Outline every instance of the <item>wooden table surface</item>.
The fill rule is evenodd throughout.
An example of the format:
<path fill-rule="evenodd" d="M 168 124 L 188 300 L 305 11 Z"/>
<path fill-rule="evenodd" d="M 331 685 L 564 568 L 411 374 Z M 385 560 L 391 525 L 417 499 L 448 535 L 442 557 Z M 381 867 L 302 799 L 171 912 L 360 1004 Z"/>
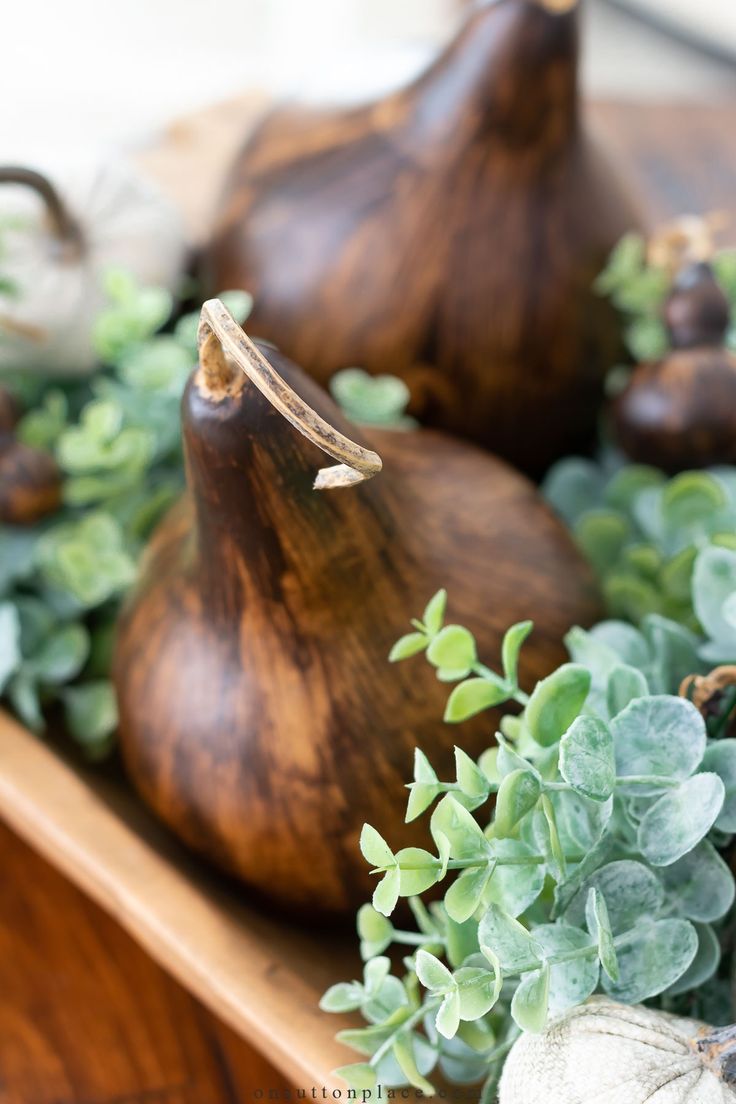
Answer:
<path fill-rule="evenodd" d="M 0 827 L 0 868 L 3 872 L 3 891 L 0 895 L 0 1101 L 4 1104 L 231 1104 L 257 1100 L 257 1090 L 286 1090 L 285 1079 L 155 965 L 118 926 L 8 830 Z M 598 126 L 612 153 L 628 169 L 651 223 L 679 213 L 733 207 L 736 194 L 736 106 L 604 105 L 592 108 Z M 186 167 L 186 150 L 171 149 L 169 158 L 157 157 L 162 179 Z M 191 224 L 198 230 L 212 200 L 212 188 L 192 200 Z M 233 139 L 222 133 L 220 157 L 225 160 Z"/>

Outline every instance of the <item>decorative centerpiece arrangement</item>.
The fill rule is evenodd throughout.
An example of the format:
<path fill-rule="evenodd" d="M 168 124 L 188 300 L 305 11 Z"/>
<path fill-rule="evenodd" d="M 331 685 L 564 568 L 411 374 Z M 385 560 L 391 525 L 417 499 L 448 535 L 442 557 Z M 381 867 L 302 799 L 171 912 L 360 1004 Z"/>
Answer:
<path fill-rule="evenodd" d="M 0 182 L 41 198 L 21 211 L 16 190 L 0 212 L 0 692 L 28 727 L 69 735 L 94 760 L 116 747 L 141 798 L 189 847 L 241 880 L 243 894 L 299 921 L 342 919 L 356 907 L 364 974 L 325 993 L 326 1012 L 360 1012 L 366 1023 L 340 1033 L 359 1059 L 339 1071 L 355 1093 L 408 1084 L 429 1096 L 438 1078 L 477 1089 L 481 1104 L 583 1103 L 601 1093 L 613 1104 L 725 1104 L 734 1092 L 733 1000 L 736 796 L 736 253 L 715 249 L 716 221 L 682 220 L 648 242 L 630 231 L 635 217 L 581 126 L 576 80 L 578 4 L 573 0 L 504 0 L 476 6 L 456 39 L 416 83 L 376 104 L 344 113 L 272 112 L 235 163 L 201 268 L 211 290 L 240 287 L 184 314 L 177 296 L 185 251 L 175 211 L 126 168 L 107 171 L 87 194 L 16 166 L 0 171 Z M 546 477 L 541 492 L 505 461 Z M 601 424 L 598 457 L 565 455 L 592 445 Z"/>

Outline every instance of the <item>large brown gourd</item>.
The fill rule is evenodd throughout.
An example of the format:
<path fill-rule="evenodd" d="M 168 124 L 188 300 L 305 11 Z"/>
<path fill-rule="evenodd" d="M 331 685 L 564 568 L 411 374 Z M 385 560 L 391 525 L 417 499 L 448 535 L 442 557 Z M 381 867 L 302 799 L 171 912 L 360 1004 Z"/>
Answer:
<path fill-rule="evenodd" d="M 635 213 L 581 121 L 577 80 L 578 0 L 499 0 L 476 5 L 463 29 L 435 63 L 409 87 L 367 107 L 333 112 L 284 107 L 269 114 L 238 156 L 226 186 L 203 269 L 208 288 L 244 287 L 255 294 L 251 331 L 270 339 L 324 385 L 336 370 L 352 365 L 405 378 L 413 392 L 413 410 L 422 420 L 483 443 L 524 470 L 538 474 L 561 455 L 585 449 L 593 438 L 604 376 L 618 355 L 618 328 L 611 308 L 590 287 L 620 235 L 638 222 Z"/>
<path fill-rule="evenodd" d="M 526 479 L 484 452 L 431 431 L 370 434 L 385 463 L 383 474 L 377 453 L 346 438 L 354 433 L 326 393 L 270 347 L 267 362 L 216 299 L 203 308 L 201 366 L 189 382 L 182 406 L 189 493 L 160 527 L 148 552 L 140 584 L 123 615 L 118 636 L 115 670 L 125 762 L 143 797 L 185 841 L 292 912 L 340 913 L 368 898 L 372 882 L 357 847 L 361 826 L 368 820 L 396 846 L 423 841 L 425 827 L 402 823 L 415 745 L 451 778 L 455 732 L 440 721 L 449 687 L 438 683 L 422 660 L 390 667 L 386 659 L 392 644 L 440 585 L 449 588 L 451 615 L 475 631 L 484 656 L 499 655 L 501 636 L 510 623 L 532 616 L 538 625 L 524 653 L 526 681 L 542 676 L 563 659 L 560 638 L 573 622 L 589 623 L 599 612 L 590 576 L 566 534 Z M 463 729 L 463 747 L 479 754 L 494 732 L 487 719 Z M 320 449 L 342 462 L 313 476 L 325 459 Z"/>

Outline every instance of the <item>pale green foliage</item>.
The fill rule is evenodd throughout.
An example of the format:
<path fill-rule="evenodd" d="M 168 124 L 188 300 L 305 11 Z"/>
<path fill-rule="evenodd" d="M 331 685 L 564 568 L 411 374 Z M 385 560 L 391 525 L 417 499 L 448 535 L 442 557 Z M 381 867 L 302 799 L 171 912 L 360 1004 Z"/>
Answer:
<path fill-rule="evenodd" d="M 361 369 L 347 368 L 337 373 L 330 382 L 330 390 L 334 399 L 342 408 L 347 416 L 357 423 L 389 429 L 412 429 L 417 423 L 405 413 L 411 397 L 407 385 L 399 378 L 389 375 L 373 376 Z"/>
<path fill-rule="evenodd" d="M 496 746 L 475 761 L 456 748 L 455 778 L 441 780 L 424 753 L 417 749 L 407 811 L 409 821 L 431 810 L 427 849 L 407 848 L 396 852 L 372 827 L 364 826 L 360 847 L 378 880 L 372 902 L 357 918 L 363 956 L 380 973 L 391 944 L 411 949 L 402 979 L 393 978 L 405 996 L 378 1021 L 376 1004 L 366 1016 L 366 981 L 331 989 L 322 1007 L 362 1010 L 372 1027 L 341 1036 L 364 1057 L 347 1076 L 351 1083 L 397 1084 L 397 1076 L 428 1092 L 427 1079 L 435 1068 L 459 1082 L 485 1079 L 484 1099 L 490 1100 L 505 1055 L 520 1031 L 541 1032 L 549 1020 L 601 990 L 626 1003 L 655 999 L 667 1009 L 692 1009 L 695 996 L 709 1010 L 722 991 L 716 977 L 722 955 L 718 934 L 734 904 L 734 877 L 717 851 L 736 828 L 736 739 L 709 740 L 704 719 L 694 705 L 670 692 L 697 662 L 701 640 L 683 627 L 652 614 L 639 628 L 610 619 L 589 632 L 574 628 L 567 639 L 571 660 L 526 693 L 518 683 L 518 652 L 532 628 L 528 622 L 511 627 L 501 647 L 501 672 L 481 663 L 473 636 L 460 625 L 445 625 L 446 595 L 440 591 L 392 653 L 392 660 L 405 659 L 424 651 L 439 680 L 458 682 L 449 697 L 447 719 L 454 722 L 504 702 L 517 703 L 516 713 L 502 718 Z M 403 930 L 389 920 L 401 897 L 409 897 L 418 930 Z M 445 899 L 425 907 L 417 897 L 442 882 Z M 732 575 L 718 562 L 709 592 Z M 721 616 L 721 592 L 713 608 Z"/>
<path fill-rule="evenodd" d="M 726 467 L 706 471 L 682 473 L 669 480 L 658 470 L 633 464 L 613 469 L 589 460 L 570 458 L 553 466 L 542 488 L 549 502 L 568 524 L 576 540 L 598 575 L 610 614 L 640 625 L 650 614 L 658 614 L 710 639 L 700 650 L 705 661 L 722 662 L 736 659 L 736 599 L 727 600 L 736 590 L 736 468 Z"/>
<path fill-rule="evenodd" d="M 31 404 L 16 430 L 22 441 L 54 453 L 63 474 L 63 509 L 31 530 L 0 526 L 0 690 L 26 725 L 42 731 L 46 708 L 58 701 L 64 712 L 67 729 L 88 756 L 97 758 L 108 752 L 117 722 L 115 699 L 108 677 L 114 622 L 122 598 L 134 579 L 139 556 L 152 528 L 184 487 L 178 410 L 184 384 L 196 361 L 197 314 L 182 316 L 172 333 L 159 333 L 175 309 L 171 295 L 160 288 L 139 288 L 127 273 L 114 271 L 105 280 L 111 305 L 98 317 L 94 333 L 102 368 L 89 382 L 64 384 L 36 378 L 20 397 Z M 252 302 L 245 293 L 235 292 L 223 296 L 241 322 L 246 316 Z M 12 391 L 19 385 L 15 375 L 2 382 Z"/>

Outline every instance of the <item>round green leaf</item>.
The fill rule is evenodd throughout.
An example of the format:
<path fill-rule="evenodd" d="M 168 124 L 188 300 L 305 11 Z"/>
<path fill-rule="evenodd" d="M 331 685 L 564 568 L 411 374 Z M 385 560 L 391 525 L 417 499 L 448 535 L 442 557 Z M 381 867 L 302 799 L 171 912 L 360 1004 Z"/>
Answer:
<path fill-rule="evenodd" d="M 525 722 L 534 740 L 543 747 L 550 747 L 559 741 L 581 711 L 591 686 L 591 675 L 587 669 L 577 664 L 565 664 L 548 677 L 537 684 L 525 712 Z"/>
<path fill-rule="evenodd" d="M 545 955 L 550 956 L 591 947 L 591 954 L 550 966 L 549 1011 L 553 1014 L 560 1013 L 585 1001 L 597 987 L 600 972 L 596 945 L 588 933 L 564 923 L 541 925 L 533 930 L 533 937 Z"/>
<path fill-rule="evenodd" d="M 695 924 L 698 941 L 698 949 L 689 967 L 667 991 L 667 996 L 675 996 L 685 992 L 697 989 L 707 981 L 715 974 L 721 959 L 721 949 L 719 939 L 711 926 L 707 924 Z"/>
<path fill-rule="evenodd" d="M 550 968 L 545 962 L 539 970 L 524 976 L 517 987 L 511 1002 L 511 1013 L 518 1026 L 523 1030 L 532 1033 L 541 1033 L 546 1025 L 550 986 Z"/>
<path fill-rule="evenodd" d="M 725 794 L 723 782 L 716 774 L 702 773 L 690 778 L 676 789 L 667 792 L 651 806 L 640 822 L 638 833 L 638 845 L 643 856 L 654 866 L 665 867 L 675 862 L 694 848 L 707 834 L 715 822 L 722 808 Z"/>
<path fill-rule="evenodd" d="M 560 745 L 559 769 L 563 777 L 577 792 L 595 801 L 605 801 L 612 795 L 616 779 L 616 770 L 612 735 L 604 722 L 594 716 L 579 716 L 563 736 Z"/>
<path fill-rule="evenodd" d="M 658 875 L 663 883 L 673 907 L 680 916 L 696 921 L 711 922 L 718 920 L 727 914 L 734 902 L 736 888 L 731 870 L 710 841 L 704 839 L 700 844 L 673 864 L 659 870 Z"/>
<path fill-rule="evenodd" d="M 524 841 L 511 838 L 494 840 L 493 845 L 493 853 L 500 860 L 494 871 L 491 879 L 485 888 L 484 901 L 488 904 L 493 903 L 512 917 L 519 917 L 536 901 L 544 888 L 545 872 L 544 864 L 507 865 L 503 864 L 503 859 L 522 859 L 533 855 L 533 848 Z"/>
<path fill-rule="evenodd" d="M 536 804 L 541 794 L 541 786 L 538 776 L 530 770 L 513 770 L 504 778 L 497 794 L 494 825 L 498 837 L 505 837 L 511 834 L 517 825 Z"/>
<path fill-rule="evenodd" d="M 488 864 L 477 868 L 464 871 L 449 888 L 445 896 L 444 903 L 446 911 L 451 918 L 458 923 L 464 923 L 474 914 L 484 896 L 484 892 L 492 872 L 492 865 Z"/>
<path fill-rule="evenodd" d="M 715 823 L 715 827 L 727 833 L 736 833 L 736 739 L 731 739 L 720 740 L 711 744 L 706 749 L 701 766 L 702 771 L 716 773 L 724 783 L 725 791 L 725 800 L 720 813 Z"/>
<path fill-rule="evenodd" d="M 617 935 L 636 927 L 642 917 L 656 917 L 663 907 L 665 896 L 665 891 L 660 877 L 642 863 L 631 860 L 621 860 L 606 864 L 589 876 L 572 899 L 565 913 L 565 920 L 575 927 L 582 927 L 586 918 L 586 904 L 591 889 L 596 889 L 605 898 L 612 932 Z"/>
<path fill-rule="evenodd" d="M 614 745 L 617 775 L 620 779 L 632 776 L 653 776 L 666 778 L 685 779 L 692 775 L 702 760 L 706 744 L 705 722 L 694 705 L 684 699 L 667 695 L 655 695 L 632 701 L 610 724 Z M 638 785 L 620 786 L 620 791 L 643 796 L 657 792 L 657 784 L 649 786 Z"/>
<path fill-rule="evenodd" d="M 437 859 L 427 851 L 419 848 L 409 847 L 397 852 L 395 858 L 400 870 L 400 896 L 419 896 L 437 882 L 439 873 Z"/>
<path fill-rule="evenodd" d="M 614 982 L 604 974 L 602 978 L 603 988 L 615 999 L 627 1004 L 635 1004 L 651 998 L 666 990 L 682 976 L 692 963 L 698 948 L 698 938 L 694 927 L 687 920 L 667 919 L 637 926 L 628 941 L 616 948 L 619 967 L 619 980 Z"/>
<path fill-rule="evenodd" d="M 516 920 L 492 903 L 480 921 L 478 935 L 481 949 L 486 955 L 486 947 L 491 953 L 488 960 L 493 963 L 496 958 L 504 971 L 513 972 L 529 965 L 540 958 L 540 951 L 528 930 Z"/>
<path fill-rule="evenodd" d="M 463 627 L 456 625 L 449 625 L 441 630 L 431 642 L 427 650 L 427 658 L 431 664 L 438 668 L 460 672 L 459 678 L 468 673 L 477 659 L 477 655 L 475 639 L 469 631 Z"/>
<path fill-rule="evenodd" d="M 475 677 L 464 681 L 454 688 L 447 702 L 444 717 L 446 723 L 460 723 L 482 712 L 508 700 L 510 695 L 509 688 L 500 682 L 496 683 L 485 677 Z"/>
<path fill-rule="evenodd" d="M 609 676 L 606 691 L 606 699 L 609 716 L 614 717 L 620 713 L 634 700 L 641 697 L 645 697 L 650 693 L 646 677 L 640 670 L 625 664 L 621 664 L 613 669 Z"/>

